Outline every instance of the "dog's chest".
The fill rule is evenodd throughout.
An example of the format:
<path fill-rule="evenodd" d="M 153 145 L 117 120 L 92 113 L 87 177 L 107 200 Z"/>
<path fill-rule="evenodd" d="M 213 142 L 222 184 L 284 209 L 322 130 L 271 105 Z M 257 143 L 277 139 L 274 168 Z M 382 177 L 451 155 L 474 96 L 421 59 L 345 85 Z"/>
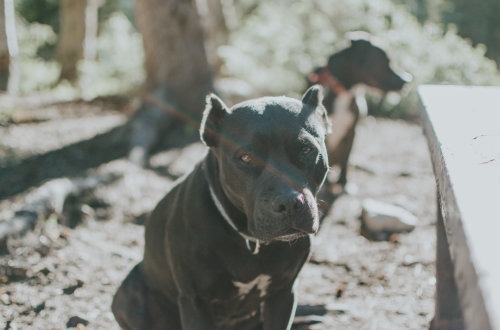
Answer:
<path fill-rule="evenodd" d="M 330 116 L 330 120 L 332 121 L 333 129 L 333 133 L 327 136 L 328 144 L 329 148 L 334 149 L 340 142 L 346 134 L 354 124 L 355 120 L 355 116 L 350 108 L 353 101 L 354 96 L 350 93 L 341 93 L 336 99 L 334 103 L 334 112 Z"/>
<path fill-rule="evenodd" d="M 256 290 L 260 298 L 262 298 L 266 296 L 268 288 L 271 283 L 271 276 L 263 274 L 260 274 L 252 280 L 248 282 L 232 281 L 233 285 L 237 288 L 239 300 L 243 300 L 252 291 Z"/>
<path fill-rule="evenodd" d="M 266 297 L 269 292 L 272 281 L 272 276 L 265 274 L 260 274 L 248 281 L 230 280 L 230 289 L 219 298 L 212 300 L 212 313 L 218 329 L 233 329 L 240 328 L 242 324 L 257 322 L 258 323 L 260 319 L 260 314 L 261 306 Z"/>

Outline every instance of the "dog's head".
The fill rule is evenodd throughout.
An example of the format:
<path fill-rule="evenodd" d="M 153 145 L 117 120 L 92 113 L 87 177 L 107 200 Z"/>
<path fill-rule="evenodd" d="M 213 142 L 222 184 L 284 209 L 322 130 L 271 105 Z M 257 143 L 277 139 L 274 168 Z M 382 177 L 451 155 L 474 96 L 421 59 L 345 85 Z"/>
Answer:
<path fill-rule="evenodd" d="M 385 51 L 373 43 L 370 36 L 365 33 L 356 32 L 348 35 L 350 42 L 349 46 L 334 54 L 328 59 L 328 67 L 331 73 L 339 79 L 344 85 L 348 89 L 357 84 L 364 84 L 378 89 L 385 92 L 401 90 L 405 84 L 411 81 L 411 75 L 404 72 L 396 72 L 391 68 L 389 58 Z"/>
<path fill-rule="evenodd" d="M 326 176 L 328 168 L 328 163 L 324 139 L 328 126 L 325 109 L 322 105 L 322 97 L 321 86 L 312 86 L 304 95 L 301 101 L 286 97 L 269 97 L 252 100 L 238 104 L 230 109 L 214 94 L 208 97 L 200 131 L 202 140 L 209 146 L 216 157 L 220 184 L 224 193 L 229 201 L 246 216 L 246 233 L 261 241 L 280 240 L 291 240 L 307 234 L 316 232 L 319 224 L 318 208 L 316 195 Z"/>

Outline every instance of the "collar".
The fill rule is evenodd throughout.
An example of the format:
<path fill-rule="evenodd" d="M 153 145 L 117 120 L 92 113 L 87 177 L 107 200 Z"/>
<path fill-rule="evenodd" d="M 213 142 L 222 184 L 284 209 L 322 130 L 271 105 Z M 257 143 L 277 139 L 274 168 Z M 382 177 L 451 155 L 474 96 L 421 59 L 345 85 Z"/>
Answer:
<path fill-rule="evenodd" d="M 330 71 L 327 66 L 324 66 L 309 75 L 309 81 L 313 83 L 317 83 L 328 86 L 329 90 L 338 95 L 348 92 L 348 90 Z"/>
<path fill-rule="evenodd" d="M 332 92 L 338 95 L 345 93 L 349 92 L 348 91 L 344 85 L 332 74 L 330 72 L 327 68 L 325 68 L 328 73 L 327 76 L 327 84 Z"/>
<path fill-rule="evenodd" d="M 238 229 L 226 211 L 224 207 L 218 198 L 209 181 L 208 183 L 209 188 L 210 194 L 215 205 L 219 212 L 225 220 L 230 226 L 233 229 L 244 239 L 247 249 L 254 255 L 258 255 L 260 248 L 260 244 L 259 240 L 243 233 Z"/>

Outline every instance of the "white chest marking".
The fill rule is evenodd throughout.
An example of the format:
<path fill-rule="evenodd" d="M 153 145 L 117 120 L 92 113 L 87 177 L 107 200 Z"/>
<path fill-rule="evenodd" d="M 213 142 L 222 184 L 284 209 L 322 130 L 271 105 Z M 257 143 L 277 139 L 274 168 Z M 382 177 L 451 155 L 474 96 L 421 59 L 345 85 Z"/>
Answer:
<path fill-rule="evenodd" d="M 236 281 L 233 281 L 233 285 L 238 289 L 238 294 L 240 297 L 240 299 L 244 299 L 246 295 L 252 291 L 255 287 L 259 291 L 259 295 L 262 299 L 267 293 L 267 290 L 271 282 L 271 277 L 268 275 L 260 274 L 254 279 L 247 283 L 240 282 Z"/>
<path fill-rule="evenodd" d="M 338 146 L 338 145 L 353 124 L 355 119 L 353 114 L 350 109 L 350 105 L 352 101 L 354 96 L 349 93 L 342 93 L 336 98 L 334 106 L 334 111 L 330 118 L 333 128 L 333 132 L 327 136 L 328 146 L 329 149 L 333 149 Z"/>

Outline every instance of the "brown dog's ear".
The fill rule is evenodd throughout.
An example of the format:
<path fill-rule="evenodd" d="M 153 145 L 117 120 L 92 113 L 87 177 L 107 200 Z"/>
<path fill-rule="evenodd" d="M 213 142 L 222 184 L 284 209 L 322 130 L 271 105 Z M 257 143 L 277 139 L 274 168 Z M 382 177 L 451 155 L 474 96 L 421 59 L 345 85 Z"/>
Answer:
<path fill-rule="evenodd" d="M 368 32 L 362 31 L 350 31 L 346 33 L 345 34 L 345 39 L 349 40 L 352 43 L 356 43 L 356 41 L 360 41 L 362 40 L 370 42 L 372 41 L 374 37 L 370 34 Z"/>
<path fill-rule="evenodd" d="M 229 114 L 229 110 L 222 100 L 221 100 L 214 94 L 209 94 L 206 98 L 206 107 L 203 113 L 200 129 L 200 137 L 203 142 L 208 146 L 215 146 L 217 142 L 220 126 L 224 118 Z"/>
<path fill-rule="evenodd" d="M 368 49 L 374 45 L 373 42 L 374 38 L 369 33 L 362 31 L 354 31 L 346 33 L 346 37 L 351 43 L 351 47 L 356 50 L 353 55 L 357 56 L 360 59 L 357 61 L 360 61 L 365 58 L 366 58 Z"/>
<path fill-rule="evenodd" d="M 306 91 L 302 98 L 302 103 L 307 106 L 312 110 L 316 111 L 321 117 L 324 123 L 325 129 L 327 134 L 331 132 L 331 124 L 328 118 L 328 115 L 326 110 L 322 103 L 323 101 L 323 89 L 321 85 L 313 85 Z"/>

